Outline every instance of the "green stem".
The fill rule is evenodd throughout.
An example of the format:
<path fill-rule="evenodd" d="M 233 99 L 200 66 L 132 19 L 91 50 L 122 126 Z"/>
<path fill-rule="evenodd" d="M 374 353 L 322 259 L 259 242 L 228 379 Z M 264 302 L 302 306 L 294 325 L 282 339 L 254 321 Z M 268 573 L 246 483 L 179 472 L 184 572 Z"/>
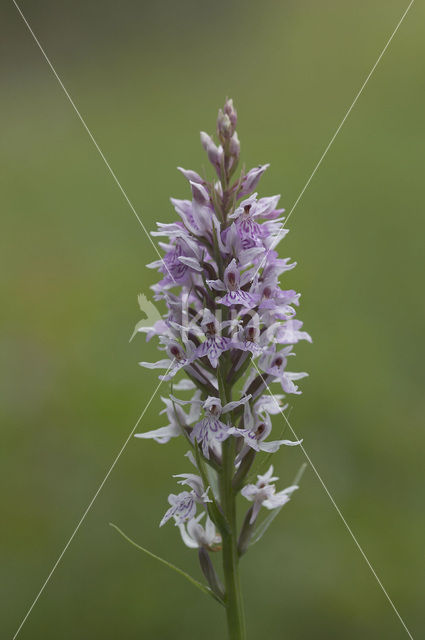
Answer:
<path fill-rule="evenodd" d="M 236 494 L 232 486 L 234 472 L 235 452 L 235 440 L 232 436 L 222 443 L 222 468 L 220 476 L 220 494 L 222 510 L 228 525 L 228 530 L 222 534 L 223 545 L 222 554 L 226 596 L 225 600 L 229 640 L 245 640 L 246 636 L 245 621 L 239 574 L 239 558 L 237 546 L 236 499 Z M 227 367 L 228 363 L 224 357 L 223 361 L 217 372 L 217 377 L 221 400 L 223 405 L 231 399 L 232 391 L 231 386 L 225 384 Z"/>
<path fill-rule="evenodd" d="M 232 480 L 235 454 L 234 447 L 234 438 L 231 437 L 223 443 L 223 468 L 221 476 L 221 501 L 224 514 L 228 522 L 230 531 L 223 535 L 223 568 L 226 597 L 225 601 L 229 640 L 246 640 L 245 621 L 238 566 L 239 558 L 237 548 L 236 513 L 235 494 L 232 487 Z"/>
<path fill-rule="evenodd" d="M 227 529 L 222 531 L 222 550 L 223 570 L 225 585 L 225 602 L 229 640 L 246 640 L 246 632 L 244 612 L 239 573 L 238 536 L 236 518 L 236 493 L 233 487 L 233 480 L 236 454 L 235 447 L 235 438 L 231 436 L 222 443 L 222 468 L 219 473 L 220 495 L 220 501 L 224 517 L 227 523 Z M 230 152 L 230 141 L 223 141 L 224 155 L 221 178 L 223 194 L 221 207 L 223 216 L 221 231 L 226 227 L 228 215 L 232 207 L 232 202 L 229 197 L 229 180 L 231 174 L 229 170 Z M 221 356 L 219 366 L 217 370 L 217 377 L 220 399 L 223 406 L 232 399 L 233 376 L 229 376 L 231 365 L 227 353 Z M 224 267 L 218 246 L 218 241 L 214 230 L 214 245 L 217 264 L 220 278 L 223 278 L 223 271 Z M 228 310 L 225 306 L 223 314 L 223 320 L 228 320 Z"/>

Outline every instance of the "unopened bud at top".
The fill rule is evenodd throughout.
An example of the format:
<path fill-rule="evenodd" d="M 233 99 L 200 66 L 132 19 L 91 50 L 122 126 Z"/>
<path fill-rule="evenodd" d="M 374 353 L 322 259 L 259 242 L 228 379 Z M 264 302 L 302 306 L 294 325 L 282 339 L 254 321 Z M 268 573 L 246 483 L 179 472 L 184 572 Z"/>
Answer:
<path fill-rule="evenodd" d="M 225 142 L 227 140 L 231 137 L 234 129 L 230 120 L 229 116 L 225 113 L 224 113 L 222 109 L 219 109 L 217 120 L 217 134 L 221 141 Z"/>
<path fill-rule="evenodd" d="M 220 141 L 224 144 L 231 139 L 235 132 L 237 120 L 236 110 L 234 109 L 232 100 L 227 99 L 223 108 L 224 109 L 219 109 L 217 121 L 217 133 Z"/>
<path fill-rule="evenodd" d="M 233 100 L 231 99 L 227 99 L 224 106 L 223 110 L 226 115 L 228 115 L 229 118 L 234 131 L 236 127 L 237 121 L 237 114 L 236 110 L 233 105 Z"/>

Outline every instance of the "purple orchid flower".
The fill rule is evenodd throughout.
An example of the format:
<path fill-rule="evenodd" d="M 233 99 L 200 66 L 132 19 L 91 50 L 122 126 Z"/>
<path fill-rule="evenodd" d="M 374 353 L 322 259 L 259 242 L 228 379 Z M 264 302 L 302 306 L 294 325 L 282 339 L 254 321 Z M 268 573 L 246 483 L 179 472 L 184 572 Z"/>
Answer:
<path fill-rule="evenodd" d="M 220 416 L 229 412 L 241 405 L 249 401 L 250 396 L 246 396 L 240 400 L 230 402 L 222 406 L 219 398 L 209 396 L 202 406 L 204 413 L 204 418 L 194 426 L 190 435 L 192 442 L 197 441 L 202 448 L 203 454 L 208 460 L 210 456 L 209 452 L 210 448 L 217 453 L 217 444 L 222 442 L 228 438 L 230 434 L 229 430 L 230 426 L 220 420 Z"/>
<path fill-rule="evenodd" d="M 205 335 L 205 341 L 194 351 L 194 357 L 197 358 L 207 357 L 212 367 L 217 368 L 220 355 L 225 351 L 231 348 L 231 339 L 220 335 L 221 329 L 220 325 L 209 309 L 204 309 L 203 318 L 201 325 Z"/>
<path fill-rule="evenodd" d="M 204 488 L 203 482 L 201 477 L 194 474 L 180 474 L 173 477 L 182 478 L 178 483 L 187 485 L 191 488 L 191 492 L 184 491 L 176 495 L 170 494 L 168 500 L 171 506 L 167 511 L 161 521 L 159 527 L 163 526 L 169 519 L 174 518 L 176 527 L 195 517 L 197 504 L 205 506 L 206 502 L 212 502 L 208 496 L 208 489 Z"/>
<path fill-rule="evenodd" d="M 258 402 L 256 408 L 257 410 L 253 412 L 248 402 L 244 408 L 244 428 L 232 428 L 232 434 L 243 438 L 245 445 L 237 458 L 241 460 L 250 448 L 258 452 L 263 451 L 270 453 L 275 453 L 282 445 L 291 446 L 295 446 L 301 444 L 302 440 L 295 441 L 284 439 L 265 442 L 266 438 L 270 435 L 272 428 L 271 420 L 269 414 L 265 411 L 261 413 L 258 410 Z"/>
<path fill-rule="evenodd" d="M 277 381 L 281 383 L 282 389 L 287 393 L 296 394 L 300 394 L 301 392 L 298 387 L 294 384 L 294 380 L 298 380 L 308 376 L 308 373 L 302 372 L 290 372 L 286 371 L 287 357 L 292 354 L 292 346 L 285 348 L 276 353 L 275 344 L 269 352 L 262 355 L 259 360 L 259 368 L 271 376 Z"/>
<path fill-rule="evenodd" d="M 217 302 L 228 307 L 239 304 L 248 308 L 253 308 L 255 299 L 252 294 L 241 289 L 251 281 L 253 275 L 252 271 L 246 271 L 242 276 L 237 266 L 236 260 L 234 258 L 224 271 L 224 282 L 221 280 L 208 280 L 207 283 L 212 289 L 219 291 L 226 291 L 227 294 L 217 299 Z"/>
<path fill-rule="evenodd" d="M 195 357 L 195 347 L 192 341 L 188 340 L 186 341 L 185 348 L 176 340 L 171 339 L 166 336 L 162 336 L 160 340 L 162 344 L 165 344 L 169 358 L 162 359 L 153 363 L 142 361 L 137 364 L 142 367 L 150 369 L 165 369 L 168 371 L 163 376 L 159 376 L 159 379 L 167 381 L 174 377 L 181 368 L 188 367 Z"/>
<path fill-rule="evenodd" d="M 264 165 L 260 165 L 248 171 L 248 173 L 242 178 L 241 185 L 237 196 L 241 197 L 247 195 L 253 192 L 257 186 L 260 179 L 264 172 L 269 168 L 270 164 L 266 164 Z"/>

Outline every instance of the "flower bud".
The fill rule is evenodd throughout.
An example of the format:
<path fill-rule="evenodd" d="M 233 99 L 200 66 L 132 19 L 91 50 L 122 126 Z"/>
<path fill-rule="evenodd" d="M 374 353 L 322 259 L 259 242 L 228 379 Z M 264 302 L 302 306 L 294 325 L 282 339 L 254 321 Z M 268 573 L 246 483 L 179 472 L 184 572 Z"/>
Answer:
<path fill-rule="evenodd" d="M 237 113 L 233 105 L 233 100 L 231 99 L 227 99 L 224 106 L 223 111 L 229 118 L 234 131 L 235 130 L 237 122 Z"/>
<path fill-rule="evenodd" d="M 256 187 L 262 175 L 270 165 L 268 163 L 264 165 L 260 165 L 250 170 L 245 176 L 242 181 L 241 189 L 238 195 L 243 196 L 248 194 L 252 192 Z"/>
<path fill-rule="evenodd" d="M 192 182 L 200 184 L 205 184 L 205 182 L 201 176 L 196 172 L 192 170 L 185 170 L 185 169 L 181 167 L 177 167 L 177 168 L 189 182 Z"/>
<path fill-rule="evenodd" d="M 251 507 L 246 514 L 241 530 L 238 542 L 238 553 L 240 557 L 247 551 L 254 527 L 256 521 L 252 522 L 253 507 Z"/>
<path fill-rule="evenodd" d="M 233 128 L 229 116 L 219 109 L 217 121 L 217 132 L 218 136 L 223 143 L 230 138 L 233 132 Z"/>
<path fill-rule="evenodd" d="M 196 182 L 190 181 L 190 184 L 192 192 L 193 200 L 199 204 L 204 205 L 208 204 L 209 200 L 209 196 L 208 192 L 204 186 Z"/>
<path fill-rule="evenodd" d="M 209 585 L 212 590 L 220 599 L 224 599 L 224 589 L 216 572 L 210 558 L 208 551 L 204 547 L 200 547 L 198 554 L 199 560 L 202 571 Z"/>
<path fill-rule="evenodd" d="M 210 161 L 214 166 L 219 171 L 222 162 L 223 156 L 223 149 L 221 146 L 217 147 L 210 136 L 206 132 L 201 132 L 200 135 L 202 144 L 207 154 Z"/>
<path fill-rule="evenodd" d="M 237 132 L 234 132 L 230 141 L 229 150 L 231 155 L 237 158 L 239 157 L 240 151 L 240 143 L 238 137 Z"/>

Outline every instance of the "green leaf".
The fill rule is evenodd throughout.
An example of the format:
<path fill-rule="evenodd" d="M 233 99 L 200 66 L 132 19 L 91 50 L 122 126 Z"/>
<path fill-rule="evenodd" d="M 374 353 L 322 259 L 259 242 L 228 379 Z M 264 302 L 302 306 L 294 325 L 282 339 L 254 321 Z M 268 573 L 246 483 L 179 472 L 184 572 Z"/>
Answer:
<path fill-rule="evenodd" d="M 111 527 L 115 529 L 122 537 L 135 547 L 166 566 L 181 575 L 203 592 L 211 596 L 221 604 L 225 603 L 207 586 L 198 581 L 183 570 L 178 567 L 141 546 L 128 537 L 119 527 L 112 523 L 109 523 Z"/>
<path fill-rule="evenodd" d="M 297 473 L 292 483 L 294 485 L 298 485 L 307 467 L 307 463 L 303 463 Z"/>
<path fill-rule="evenodd" d="M 248 546 L 250 547 L 259 541 L 263 536 L 273 521 L 277 516 L 280 511 L 283 507 L 283 505 L 277 509 L 274 509 L 261 523 L 255 530 L 252 536 Z"/>

